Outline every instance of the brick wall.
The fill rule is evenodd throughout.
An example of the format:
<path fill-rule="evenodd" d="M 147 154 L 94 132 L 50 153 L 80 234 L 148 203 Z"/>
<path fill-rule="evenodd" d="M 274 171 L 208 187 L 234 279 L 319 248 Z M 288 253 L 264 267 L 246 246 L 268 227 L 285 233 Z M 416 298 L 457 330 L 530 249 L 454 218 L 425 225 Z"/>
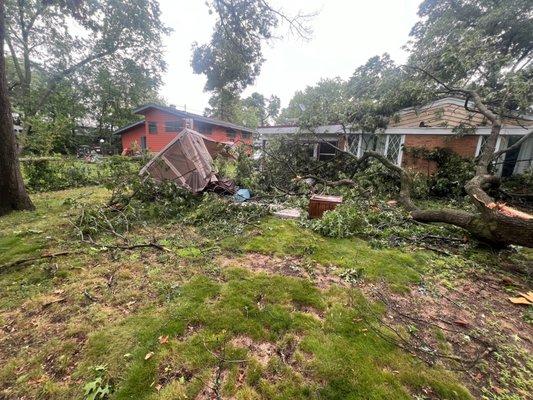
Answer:
<path fill-rule="evenodd" d="M 441 148 L 447 148 L 464 158 L 474 158 L 479 136 L 469 135 L 460 137 L 449 135 L 405 135 L 404 147 L 409 148 L 413 147 L 430 149 Z M 433 174 L 436 170 L 436 163 L 422 159 L 416 159 L 404 152 L 402 162 L 402 166 L 414 169 L 420 172 L 424 172 L 428 174 Z"/>

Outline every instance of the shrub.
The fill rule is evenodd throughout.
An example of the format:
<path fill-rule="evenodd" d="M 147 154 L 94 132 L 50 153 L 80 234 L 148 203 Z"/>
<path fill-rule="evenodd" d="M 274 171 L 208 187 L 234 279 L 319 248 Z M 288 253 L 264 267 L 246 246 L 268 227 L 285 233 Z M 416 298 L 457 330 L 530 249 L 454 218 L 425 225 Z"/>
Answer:
<path fill-rule="evenodd" d="M 474 174 L 474 160 L 464 159 L 449 149 L 445 148 L 438 148 L 431 150 L 423 148 L 406 148 L 406 152 L 417 158 L 421 158 L 426 160 L 435 162 L 437 167 L 436 172 L 427 179 L 429 196 L 447 198 L 453 197 L 454 198 L 464 197 L 466 193 L 464 189 L 466 182 L 472 178 Z"/>
<path fill-rule="evenodd" d="M 502 186 L 504 189 L 514 193 L 518 193 L 533 194 L 533 170 L 529 170 L 522 174 L 518 175 L 514 175 L 510 177 L 502 178 Z"/>
<path fill-rule="evenodd" d="M 311 229 L 327 237 L 341 238 L 345 238 L 364 234 L 369 229 L 369 225 L 362 210 L 353 204 L 344 204 L 339 206 L 334 210 L 326 211 L 321 219 L 317 219 L 310 221 L 309 225 Z"/>
<path fill-rule="evenodd" d="M 255 167 L 254 161 L 247 152 L 247 148 L 244 146 L 239 146 L 236 152 L 235 175 L 235 181 L 238 186 L 250 188 L 254 186 L 253 175 Z"/>
<path fill-rule="evenodd" d="M 96 171 L 96 167 L 75 159 L 41 159 L 27 160 L 23 162 L 23 172 L 28 190 L 34 192 L 53 191 L 98 184 L 98 175 Z"/>
<path fill-rule="evenodd" d="M 128 179 L 132 176 L 137 174 L 143 163 L 147 160 L 142 160 L 119 156 L 105 158 L 101 163 L 90 163 L 74 158 L 63 157 L 53 158 L 39 158 L 22 160 L 22 170 L 26 186 L 30 192 L 38 192 L 64 190 L 65 189 L 92 185 L 103 184 L 110 189 L 116 186 L 118 182 Z"/>

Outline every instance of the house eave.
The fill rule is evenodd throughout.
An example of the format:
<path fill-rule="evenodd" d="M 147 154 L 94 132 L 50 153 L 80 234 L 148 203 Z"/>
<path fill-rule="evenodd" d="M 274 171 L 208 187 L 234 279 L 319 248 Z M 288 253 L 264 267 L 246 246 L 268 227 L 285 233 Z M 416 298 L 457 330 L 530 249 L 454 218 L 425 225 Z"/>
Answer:
<path fill-rule="evenodd" d="M 238 131 L 254 134 L 252 133 L 256 133 L 256 130 L 235 124 L 213 118 L 207 117 L 197 114 L 187 112 L 170 107 L 161 106 L 156 104 L 148 104 L 140 107 L 133 111 L 136 114 L 143 114 L 147 110 L 151 108 L 167 113 L 178 116 L 182 118 L 190 118 L 197 121 L 213 125 L 225 127 L 231 129 L 240 130 Z"/>
<path fill-rule="evenodd" d="M 141 125 L 142 125 L 146 122 L 143 120 L 130 124 L 125 126 L 113 132 L 114 136 L 116 134 L 122 134 L 129 130 Z"/>

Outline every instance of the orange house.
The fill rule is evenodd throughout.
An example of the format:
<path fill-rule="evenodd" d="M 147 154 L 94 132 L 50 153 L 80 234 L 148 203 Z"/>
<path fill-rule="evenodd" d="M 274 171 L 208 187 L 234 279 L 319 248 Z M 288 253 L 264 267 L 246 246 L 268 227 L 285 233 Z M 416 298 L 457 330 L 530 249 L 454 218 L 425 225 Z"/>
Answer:
<path fill-rule="evenodd" d="M 137 109 L 133 113 L 144 116 L 145 119 L 118 129 L 115 133 L 121 135 L 123 154 L 130 154 L 135 150 L 141 150 L 155 153 L 162 149 L 183 129 L 188 127 L 216 141 L 227 143 L 243 144 L 252 146 L 254 130 L 227 122 L 172 108 L 153 104 L 148 104 Z"/>

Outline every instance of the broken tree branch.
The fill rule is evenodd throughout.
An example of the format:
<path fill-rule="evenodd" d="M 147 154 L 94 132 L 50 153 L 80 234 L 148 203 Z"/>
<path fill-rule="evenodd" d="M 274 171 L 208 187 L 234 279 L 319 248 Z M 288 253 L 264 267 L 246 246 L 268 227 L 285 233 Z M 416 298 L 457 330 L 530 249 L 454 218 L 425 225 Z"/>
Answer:
<path fill-rule="evenodd" d="M 21 259 L 8 263 L 0 265 L 0 272 L 1 272 L 14 267 L 19 266 L 46 259 L 52 259 L 65 256 L 88 253 L 86 251 L 80 250 L 67 250 L 67 251 L 45 254 L 39 256 Z M 170 250 L 159 244 L 154 242 L 129 245 L 99 245 L 93 242 L 91 244 L 100 246 L 99 252 L 105 252 L 116 249 L 123 250 L 132 250 L 140 248 L 153 248 L 161 251 L 170 252 Z"/>
<path fill-rule="evenodd" d="M 510 146 L 505 149 L 500 150 L 493 153 L 492 160 L 496 160 L 497 159 L 502 155 L 510 151 L 517 149 L 526 141 L 533 136 L 533 130 L 530 130 L 529 132 L 516 142 L 512 145 Z"/>

